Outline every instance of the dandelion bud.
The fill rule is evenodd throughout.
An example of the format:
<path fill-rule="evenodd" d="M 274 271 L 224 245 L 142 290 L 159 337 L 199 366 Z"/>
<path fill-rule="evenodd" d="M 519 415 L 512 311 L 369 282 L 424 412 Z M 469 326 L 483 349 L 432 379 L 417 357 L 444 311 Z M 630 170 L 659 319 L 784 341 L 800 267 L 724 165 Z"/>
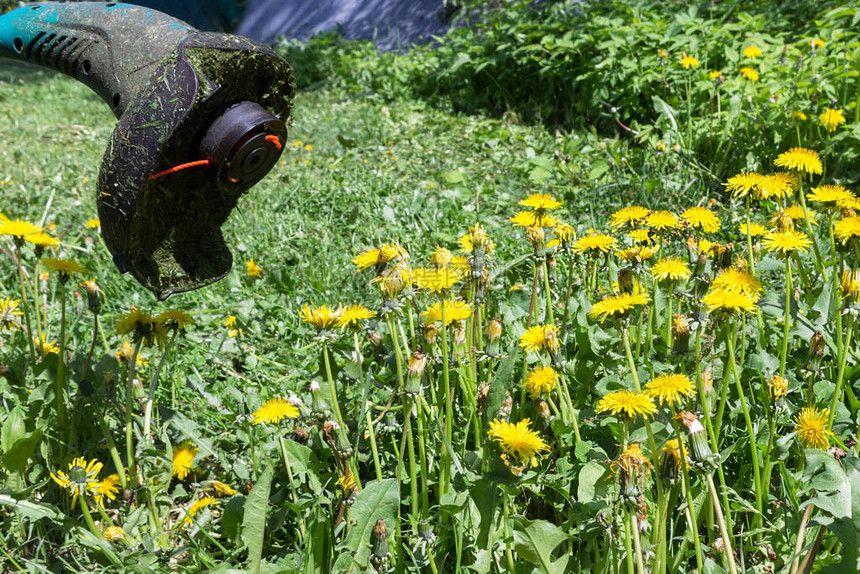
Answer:
<path fill-rule="evenodd" d="M 696 415 L 688 411 L 682 411 L 674 417 L 678 420 L 687 428 L 689 439 L 688 441 L 690 458 L 694 466 L 706 470 L 715 468 L 716 464 L 716 458 L 707 442 L 707 436 L 704 428 Z"/>
<path fill-rule="evenodd" d="M 699 252 L 695 265 L 694 270 L 694 277 L 702 277 L 704 274 L 705 267 L 707 263 L 707 254 L 704 252 Z"/>
<path fill-rule="evenodd" d="M 650 467 L 650 462 L 642 453 L 638 444 L 634 443 L 629 446 L 620 454 L 618 458 L 610 463 L 611 470 L 619 475 L 620 493 L 620 502 L 631 511 L 638 511 L 639 503 L 642 493 L 642 485 L 645 473 L 641 469 Z"/>
<path fill-rule="evenodd" d="M 825 348 L 825 340 L 822 331 L 816 331 L 809 340 L 809 348 L 807 360 L 807 369 L 810 371 L 816 372 L 820 370 Z"/>
<path fill-rule="evenodd" d="M 533 247 L 535 257 L 541 257 L 544 252 L 546 236 L 542 227 L 528 227 L 526 230 L 526 239 Z"/>
<path fill-rule="evenodd" d="M 311 416 L 318 420 L 325 420 L 331 413 L 329 406 L 321 390 L 319 383 L 315 381 L 311 381 L 309 389 L 312 397 L 311 410 Z"/>
<path fill-rule="evenodd" d="M 686 241 L 686 245 L 688 250 L 693 251 L 695 250 L 698 244 L 694 236 L 689 236 Z"/>
<path fill-rule="evenodd" d="M 509 422 L 513 404 L 513 400 L 509 392 L 506 390 L 506 398 L 500 407 L 499 412 L 497 416 L 498 419 L 507 422 Z"/>
<path fill-rule="evenodd" d="M 372 564 L 377 571 L 386 571 L 389 560 L 388 539 L 388 530 L 384 519 L 378 519 L 372 531 L 372 542 L 373 550 L 371 558 Z"/>
<path fill-rule="evenodd" d="M 345 458 L 351 456 L 353 451 L 352 447 L 344 431 L 336 421 L 328 420 L 323 425 L 323 430 L 330 444 L 334 449 L 338 455 Z"/>
<path fill-rule="evenodd" d="M 408 360 L 407 373 L 404 392 L 409 395 L 415 396 L 419 394 L 421 390 L 421 384 L 427 361 L 426 355 L 418 351 L 414 351 Z"/>
<path fill-rule="evenodd" d="M 770 378 L 768 385 L 770 396 L 773 401 L 775 401 L 787 394 L 788 388 L 788 381 L 784 378 L 776 375 Z"/>
<path fill-rule="evenodd" d="M 624 268 L 618 271 L 617 281 L 619 292 L 625 294 L 632 294 L 634 290 L 634 282 L 632 269 Z"/>
<path fill-rule="evenodd" d="M 443 247 L 437 246 L 431 257 L 432 264 L 438 269 L 443 269 L 448 267 L 451 263 L 453 257 L 451 251 Z"/>
<path fill-rule="evenodd" d="M 553 272 L 556 270 L 557 266 L 557 262 L 556 258 L 552 255 L 547 255 L 546 263 L 548 272 Z"/>
<path fill-rule="evenodd" d="M 105 296 L 100 288 L 99 288 L 94 279 L 82 282 L 79 286 L 87 295 L 88 310 L 94 314 L 98 314 L 100 312 L 101 304 L 101 297 Z"/>
<path fill-rule="evenodd" d="M 756 260 L 760 260 L 761 258 L 761 244 L 760 242 L 756 242 L 753 246 L 753 256 Z"/>
<path fill-rule="evenodd" d="M 486 332 L 487 342 L 487 346 L 486 351 L 489 356 L 498 356 L 500 353 L 500 339 L 502 331 L 502 324 L 500 318 L 494 318 L 489 321 Z"/>
<path fill-rule="evenodd" d="M 689 341 L 691 332 L 688 320 L 683 315 L 675 314 L 673 317 L 672 331 L 673 335 L 673 351 L 677 354 L 684 354 L 689 352 Z"/>
<path fill-rule="evenodd" d="M 658 456 L 660 467 L 660 474 L 664 481 L 673 485 L 677 479 L 681 466 L 681 451 L 679 441 L 676 439 L 667 440 L 665 447 L 658 452 Z M 685 448 L 685 455 L 687 454 Z"/>
<path fill-rule="evenodd" d="M 424 327 L 423 337 L 425 346 L 432 349 L 432 347 L 436 344 L 438 329 L 434 323 L 430 323 Z"/>
<path fill-rule="evenodd" d="M 734 247 L 733 243 L 729 243 L 714 249 L 714 265 L 719 269 L 725 269 L 731 266 L 733 259 L 733 253 Z"/>
<path fill-rule="evenodd" d="M 453 350 L 455 355 L 466 355 L 466 336 L 465 321 L 455 321 L 452 325 L 452 336 Z"/>
<path fill-rule="evenodd" d="M 535 405 L 535 409 L 539 417 L 543 419 L 549 419 L 551 414 L 549 406 L 547 402 L 542 400 L 538 400 Z"/>
<path fill-rule="evenodd" d="M 713 389 L 713 375 L 708 369 L 702 369 L 700 377 L 701 375 L 702 384 L 705 395 L 710 395 Z"/>
<path fill-rule="evenodd" d="M 382 334 L 377 331 L 370 331 L 367 335 L 368 342 L 374 346 L 379 346 L 382 342 Z"/>
<path fill-rule="evenodd" d="M 490 385 L 487 381 L 481 383 L 478 389 L 477 397 L 476 401 L 477 405 L 477 411 L 479 415 L 483 415 Z"/>
<path fill-rule="evenodd" d="M 847 453 L 844 450 L 837 446 L 833 446 L 828 449 L 828 454 L 835 459 L 839 461 L 846 457 Z"/>

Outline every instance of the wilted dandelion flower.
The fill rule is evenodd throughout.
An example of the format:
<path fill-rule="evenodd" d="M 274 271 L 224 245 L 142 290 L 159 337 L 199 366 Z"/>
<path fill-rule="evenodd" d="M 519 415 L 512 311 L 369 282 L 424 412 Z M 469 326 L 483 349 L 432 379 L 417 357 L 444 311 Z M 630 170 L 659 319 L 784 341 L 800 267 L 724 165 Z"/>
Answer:
<path fill-rule="evenodd" d="M 515 424 L 496 419 L 490 422 L 488 435 L 499 443 L 504 452 L 517 458 L 525 465 L 530 463 L 533 467 L 538 465 L 537 454 L 551 450 L 538 433 L 529 428 L 530 419 L 526 418 Z"/>
<path fill-rule="evenodd" d="M 595 318 L 600 317 L 601 324 L 607 318 L 611 316 L 623 317 L 638 306 L 647 304 L 650 300 L 649 296 L 645 293 L 640 292 L 638 293 L 622 293 L 609 296 L 593 304 L 592 308 L 588 313 L 590 317 Z"/>
<path fill-rule="evenodd" d="M 523 388 L 534 398 L 539 398 L 542 393 L 550 393 L 555 387 L 558 382 L 558 376 L 555 370 L 549 366 L 543 366 L 536 368 L 529 372 L 523 384 Z"/>
<path fill-rule="evenodd" d="M 536 210 L 556 209 L 562 206 L 561 202 L 557 200 L 551 195 L 543 193 L 536 193 L 531 195 L 527 198 L 519 202 L 520 205 Z"/>
<path fill-rule="evenodd" d="M 470 232 L 459 238 L 458 242 L 462 251 L 469 254 L 473 254 L 475 246 L 483 246 L 486 254 L 492 254 L 496 246 L 489 237 L 482 225 L 478 223 L 473 227 L 470 228 Z"/>
<path fill-rule="evenodd" d="M 762 236 L 767 233 L 767 228 L 760 223 L 752 222 L 749 227 L 749 233 L 748 231 L 747 224 L 743 223 L 739 225 L 739 232 L 745 235 L 747 235 L 748 232 L 751 237 Z"/>
<path fill-rule="evenodd" d="M 422 313 L 426 324 L 431 324 L 442 320 L 442 308 L 444 303 L 445 321 L 446 327 L 455 321 L 461 321 L 466 319 L 472 315 L 472 309 L 468 304 L 459 300 L 448 299 L 443 301 L 438 301 Z"/>
<path fill-rule="evenodd" d="M 401 291 L 408 288 L 412 285 L 413 277 L 412 271 L 406 263 L 400 262 L 390 268 L 384 270 L 371 282 L 377 284 L 383 298 L 387 300 L 394 300 Z"/>
<path fill-rule="evenodd" d="M 357 482 L 355 477 L 352 471 L 348 471 L 347 473 L 339 478 L 336 485 L 340 486 L 344 496 L 348 496 L 352 495 L 355 491 L 357 487 Z"/>
<path fill-rule="evenodd" d="M 840 185 L 824 185 L 813 188 L 807 196 L 807 199 L 814 202 L 828 204 L 829 207 L 835 207 L 839 202 L 853 197 L 853 194 L 846 188 Z"/>
<path fill-rule="evenodd" d="M 833 432 L 827 428 L 829 416 L 829 409 L 820 410 L 815 407 L 805 407 L 795 418 L 795 431 L 800 441 L 804 448 L 813 448 L 826 450 L 829 445 L 829 436 L 836 436 Z"/>
<path fill-rule="evenodd" d="M 577 253 L 587 253 L 593 255 L 600 253 L 609 253 L 615 248 L 617 241 L 614 237 L 603 234 L 589 234 L 582 237 L 575 242 L 572 247 L 573 251 Z"/>
<path fill-rule="evenodd" d="M 836 130 L 838 126 L 846 122 L 842 109 L 836 109 L 828 108 L 825 112 L 820 115 L 820 122 L 827 128 L 828 132 L 832 132 Z"/>
<path fill-rule="evenodd" d="M 702 302 L 707 306 L 709 312 L 724 312 L 733 313 L 748 312 L 752 313 L 757 311 L 757 307 L 753 298 L 744 292 L 725 289 L 723 288 L 717 288 L 711 290 L 702 298 Z"/>
<path fill-rule="evenodd" d="M 68 490 L 73 497 L 72 506 L 74 506 L 78 496 L 86 494 L 88 492 L 94 492 L 99 482 L 97 479 L 98 475 L 104 465 L 93 458 L 88 464 L 84 457 L 78 457 L 68 464 L 69 473 L 67 473 L 59 469 L 56 474 L 50 473 L 51 478 L 61 487 Z"/>
<path fill-rule="evenodd" d="M 759 76 L 758 72 L 754 69 L 749 67 L 742 67 L 739 71 L 741 75 L 742 75 L 747 79 L 753 82 L 757 82 L 759 80 Z"/>
<path fill-rule="evenodd" d="M 539 211 L 520 211 L 508 220 L 517 227 L 554 227 L 558 221 L 553 215 Z"/>
<path fill-rule="evenodd" d="M 520 336 L 519 341 L 520 347 L 529 352 L 537 352 L 545 349 L 554 352 L 558 350 L 559 344 L 557 336 L 557 328 L 553 325 L 540 325 L 531 327 Z"/>
<path fill-rule="evenodd" d="M 112 542 L 117 542 L 123 539 L 125 535 L 124 530 L 118 526 L 113 525 L 106 528 L 103 533 L 103 537 L 105 541 Z"/>
<path fill-rule="evenodd" d="M 773 375 L 768 382 L 769 393 L 772 400 L 775 401 L 787 394 L 788 388 L 788 381 L 783 377 L 777 375 Z"/>
<path fill-rule="evenodd" d="M 664 281 L 668 280 L 672 281 L 686 279 L 691 275 L 691 271 L 686 261 L 678 257 L 664 257 L 657 261 L 651 268 L 652 275 L 659 281 Z"/>
<path fill-rule="evenodd" d="M 755 46 L 747 46 L 743 51 L 743 55 L 748 58 L 753 59 L 760 57 L 762 54 L 761 50 Z"/>
<path fill-rule="evenodd" d="M 21 328 L 21 322 L 16 318 L 23 315 L 23 313 L 17 309 L 21 302 L 20 300 L 14 300 L 9 297 L 0 300 L 0 329 L 13 330 Z"/>
<path fill-rule="evenodd" d="M 360 304 L 354 304 L 343 308 L 340 318 L 338 319 L 337 326 L 343 328 L 351 327 L 352 328 L 357 328 L 360 326 L 361 322 L 376 316 L 376 312 L 371 310 Z"/>
<path fill-rule="evenodd" d="M 193 467 L 193 461 L 199 449 L 193 445 L 189 441 L 185 441 L 179 445 L 172 448 L 172 476 L 176 477 L 180 480 L 185 480 Z"/>
<path fill-rule="evenodd" d="M 286 418 L 291 419 L 299 417 L 299 410 L 291 403 L 281 398 L 275 398 L 269 400 L 262 404 L 252 416 L 252 421 L 254 425 L 279 423 Z"/>
<path fill-rule="evenodd" d="M 649 227 L 655 230 L 660 231 L 672 230 L 677 228 L 680 222 L 676 215 L 669 211 L 661 210 L 663 211 L 654 211 L 648 214 L 645 219 L 645 224 Z"/>
<path fill-rule="evenodd" d="M 601 398 L 596 407 L 598 413 L 609 412 L 614 415 L 621 413 L 625 416 L 631 419 L 635 419 L 639 415 L 646 416 L 655 414 L 657 410 L 656 406 L 651 398 L 647 394 L 624 390 L 620 390 L 608 394 Z"/>
<path fill-rule="evenodd" d="M 787 255 L 795 251 L 806 252 L 811 244 L 811 241 L 806 234 L 801 231 L 793 230 L 787 230 L 783 231 L 773 231 L 768 233 L 764 238 L 762 244 L 770 252 L 776 251 L 783 255 Z"/>
<path fill-rule="evenodd" d="M 252 258 L 246 262 L 247 274 L 250 277 L 254 278 L 261 277 L 263 271 L 261 267 Z"/>
<path fill-rule="evenodd" d="M 836 238 L 840 240 L 843 245 L 852 238 L 860 238 L 860 217 L 856 216 L 841 218 L 834 225 L 834 234 Z"/>
<path fill-rule="evenodd" d="M 658 457 L 661 462 L 661 475 L 673 483 L 676 478 L 678 473 L 681 469 L 682 458 L 680 444 L 677 439 L 669 439 L 666 443 L 663 449 L 659 450 Z M 689 469 L 690 460 L 689 455 L 685 448 L 684 457 L 685 467 Z"/>
<path fill-rule="evenodd" d="M 184 528 L 188 528 L 192 525 L 197 514 L 203 509 L 211 505 L 215 505 L 219 503 L 217 499 L 211 496 L 205 496 L 195 501 L 186 511 L 186 515 L 182 522 L 181 526 Z"/>
<path fill-rule="evenodd" d="M 692 207 L 683 212 L 681 216 L 687 223 L 691 227 L 698 228 L 707 233 L 714 233 L 720 230 L 720 220 L 715 214 L 705 207 Z"/>
<path fill-rule="evenodd" d="M 674 374 L 663 374 L 653 379 L 647 384 L 644 393 L 661 404 L 668 403 L 671 407 L 684 401 L 684 397 L 692 397 L 694 393 L 694 383 L 687 375 L 672 373 Z"/>
<path fill-rule="evenodd" d="M 728 179 L 724 185 L 734 198 L 739 198 L 744 197 L 757 190 L 763 176 L 754 172 L 743 172 Z"/>
<path fill-rule="evenodd" d="M 817 152 L 804 148 L 796 147 L 780 154 L 774 162 L 776 166 L 781 167 L 803 173 L 816 174 L 821 174 L 823 169 L 821 161 Z"/>
<path fill-rule="evenodd" d="M 610 224 L 614 229 L 618 229 L 624 227 L 632 229 L 636 227 L 642 222 L 643 218 L 649 214 L 650 210 L 641 206 L 627 206 L 613 213 L 610 217 Z"/>

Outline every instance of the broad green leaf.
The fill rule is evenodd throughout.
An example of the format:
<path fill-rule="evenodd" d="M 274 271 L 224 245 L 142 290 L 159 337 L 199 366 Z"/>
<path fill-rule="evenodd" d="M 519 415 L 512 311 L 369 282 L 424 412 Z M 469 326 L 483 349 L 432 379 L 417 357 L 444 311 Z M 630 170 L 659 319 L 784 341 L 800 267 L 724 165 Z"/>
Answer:
<path fill-rule="evenodd" d="M 496 375 L 492 380 L 488 391 L 487 400 L 485 411 L 485 426 L 494 419 L 506 397 L 506 391 L 510 389 L 512 385 L 514 368 L 520 348 L 516 347 L 509 355 L 502 360 L 497 370 Z"/>
<path fill-rule="evenodd" d="M 652 100 L 655 110 L 658 114 L 666 116 L 670 122 L 671 126 L 671 130 L 677 132 L 678 130 L 677 122 L 675 118 L 676 114 L 675 110 L 673 110 L 671 106 L 661 98 L 653 95 Z"/>
<path fill-rule="evenodd" d="M 26 432 L 26 428 L 24 410 L 16 405 L 8 414 L 2 426 L 2 431 L 0 431 L 0 447 L 4 453 L 8 453 L 16 442 L 25 436 Z"/>
<path fill-rule="evenodd" d="M 248 560 L 249 570 L 255 573 L 259 572 L 265 533 L 266 515 L 273 474 L 272 466 L 268 466 L 250 492 L 245 503 L 242 531 L 242 539 L 248 549 Z"/>
<path fill-rule="evenodd" d="M 606 472 L 606 466 L 594 461 L 589 461 L 580 469 L 577 491 L 577 501 L 581 503 L 586 503 L 594 500 L 595 490 L 595 486 L 597 483 Z"/>
<path fill-rule="evenodd" d="M 481 548 L 485 548 L 489 547 L 489 542 L 495 523 L 496 513 L 501 510 L 498 498 L 498 489 L 496 485 L 485 478 L 478 481 L 472 485 L 471 491 L 471 495 L 480 516 L 480 520 L 479 533 L 477 539 L 477 546 Z"/>
<path fill-rule="evenodd" d="M 369 567 L 372 539 L 372 530 L 379 519 L 384 520 L 390 533 L 394 532 L 398 515 L 400 497 L 397 480 L 392 478 L 377 482 L 369 482 L 357 496 L 350 512 L 351 525 L 345 541 L 338 549 L 339 556 L 334 567 L 334 572 L 365 572 Z"/>
<path fill-rule="evenodd" d="M 8 507 L 30 520 L 38 520 L 43 518 L 47 518 L 54 522 L 59 522 L 65 518 L 65 515 L 52 506 L 40 503 L 33 502 L 26 500 L 18 500 L 9 495 L 0 493 L 0 505 Z"/>
<path fill-rule="evenodd" d="M 851 486 L 841 465 L 831 456 L 819 449 L 809 449 L 805 451 L 806 461 L 804 471 L 804 482 L 815 492 L 808 502 L 836 518 L 847 518 L 852 516 Z"/>
<path fill-rule="evenodd" d="M 537 571 L 543 574 L 563 574 L 566 570 L 566 566 L 571 554 L 566 554 L 553 561 L 551 555 L 555 548 L 562 542 L 568 539 L 567 534 L 558 527 L 551 523 L 544 520 L 537 520 L 531 521 L 517 515 L 514 519 L 514 539 L 517 556 L 537 565 Z"/>
<path fill-rule="evenodd" d="M 311 489 L 315 493 L 322 493 L 322 484 L 310 465 L 310 460 L 314 453 L 311 449 L 292 440 L 285 440 L 284 444 L 291 467 L 292 472 L 301 479 L 307 478 L 308 483 Z"/>

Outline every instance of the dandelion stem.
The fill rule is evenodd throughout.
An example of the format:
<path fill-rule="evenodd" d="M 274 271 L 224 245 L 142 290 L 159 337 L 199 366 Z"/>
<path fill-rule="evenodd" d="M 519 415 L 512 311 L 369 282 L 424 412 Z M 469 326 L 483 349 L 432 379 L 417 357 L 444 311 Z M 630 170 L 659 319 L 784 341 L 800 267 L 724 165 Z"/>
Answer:
<path fill-rule="evenodd" d="M 545 324 L 554 324 L 554 319 L 552 294 L 549 277 L 549 266 L 545 263 L 543 265 L 544 273 L 543 273 L 546 304 Z"/>
<path fill-rule="evenodd" d="M 330 396 L 335 416 L 340 427 L 345 432 L 347 428 L 344 424 L 337 397 L 336 388 L 334 383 L 331 369 L 327 342 L 323 346 L 323 354 L 327 383 L 329 388 Z M 398 372 L 400 370 L 400 357 L 398 352 L 397 359 Z M 396 334 L 392 332 L 392 339 L 396 341 Z M 399 350 L 395 341 L 395 349 Z M 402 379 L 402 374 L 400 378 Z"/>
<path fill-rule="evenodd" d="M 291 494 L 292 501 L 294 505 L 298 505 L 298 495 L 296 486 L 285 444 L 280 426 L 278 429 L 278 437 L 280 449 L 285 466 Z M 304 541 L 306 537 L 306 532 L 305 528 L 304 515 L 300 510 L 297 514 L 299 530 L 300 532 L 302 541 Z"/>
<path fill-rule="evenodd" d="M 644 561 L 642 551 L 641 541 L 639 532 L 638 521 L 635 513 L 631 511 L 630 513 L 630 527 L 632 531 L 637 569 L 642 574 L 646 572 L 644 565 Z"/>
<path fill-rule="evenodd" d="M 731 539 L 717 495 L 716 489 L 711 474 L 706 474 L 709 489 L 721 534 L 724 544 L 724 551 L 726 555 L 729 567 L 729 574 L 736 574 L 737 568 L 734 559 L 734 554 L 732 548 Z"/>
<path fill-rule="evenodd" d="M 370 412 L 369 408 L 365 410 L 368 433 L 373 457 L 374 467 L 377 480 L 379 482 L 383 481 L 380 460 L 377 447 L 376 438 L 373 421 Z"/>
<path fill-rule="evenodd" d="M 686 498 L 688 508 L 690 512 L 691 529 L 697 564 L 697 571 L 701 572 L 703 568 L 703 562 L 701 544 L 696 517 L 692 510 L 694 508 L 687 465 L 688 456 L 685 450 L 684 442 L 677 423 L 673 417 L 673 424 L 681 455 L 681 467 L 682 489 Z"/>
<path fill-rule="evenodd" d="M 426 520 L 429 512 L 429 489 L 428 482 L 430 478 L 426 448 L 426 435 L 427 431 L 426 416 L 423 406 L 419 403 L 417 406 L 417 415 L 416 419 L 417 423 L 418 443 L 419 451 L 418 456 L 420 463 L 420 473 L 424 486 L 421 490 L 421 499 L 420 518 Z M 378 478 L 381 482 L 381 472 L 377 471 Z M 432 552 L 427 553 L 432 557 Z"/>
<path fill-rule="evenodd" d="M 31 324 L 25 278 L 24 279 L 23 262 L 20 241 L 16 238 L 15 240 L 18 270 L 22 296 L 22 303 L 27 329 L 27 337 L 30 354 L 30 363 L 32 366 L 35 362 L 35 349 L 33 339 L 34 335 Z"/>
<path fill-rule="evenodd" d="M 81 506 L 82 512 L 84 516 L 85 521 L 92 534 L 98 538 L 101 537 L 99 532 L 94 522 L 85 498 L 85 495 L 82 494 L 79 498 L 81 502 Z"/>
<path fill-rule="evenodd" d="M 569 318 L 570 300 L 572 292 L 573 276 L 574 263 L 573 262 L 573 257 L 571 254 L 568 258 L 568 267 L 566 291 L 564 302 L 564 311 L 561 325 L 560 326 L 560 340 L 563 345 L 566 340 L 568 320 Z"/>
<path fill-rule="evenodd" d="M 812 243 L 815 259 L 816 268 L 819 274 L 823 276 L 824 274 L 824 269 L 822 259 L 812 225 L 810 220 L 803 190 L 803 178 L 802 174 L 799 178 L 799 195 L 804 217 L 804 219 L 808 235 Z"/>
<path fill-rule="evenodd" d="M 632 544 L 632 536 L 630 520 L 624 520 L 625 536 L 624 544 L 625 544 L 626 565 L 628 574 L 635 574 L 633 551 Z"/>
<path fill-rule="evenodd" d="M 507 563 L 508 571 L 511 572 L 516 572 L 511 543 L 511 538 L 509 520 L 509 514 L 510 496 L 507 488 L 504 488 L 503 503 L 503 529 L 505 540 L 505 554 Z"/>
<path fill-rule="evenodd" d="M 622 338 L 628 362 L 633 379 L 636 392 L 640 393 L 642 392 L 635 361 L 634 361 L 629 340 L 628 328 L 626 326 L 621 329 Z M 649 447 L 651 450 L 651 457 L 655 458 L 657 454 L 656 444 L 649 419 L 643 415 L 649 442 Z M 658 490 L 662 490 L 661 483 L 658 479 Z"/>
<path fill-rule="evenodd" d="M 126 389 L 126 410 L 125 415 L 126 437 L 126 450 L 128 471 L 131 479 L 132 486 L 137 487 L 137 475 L 135 461 L 135 450 L 133 438 L 133 384 L 137 359 L 143 339 L 138 337 L 135 346 L 134 351 L 128 363 L 128 375 Z"/>
<path fill-rule="evenodd" d="M 830 404 L 827 429 L 831 431 L 834 422 L 836 409 L 838 403 L 841 399 L 846 363 L 849 352 L 848 351 L 851 347 L 851 343 L 856 320 L 854 318 L 852 314 L 847 314 L 847 325 L 844 343 L 841 354 L 839 358 L 839 364 L 835 390 Z"/>
<path fill-rule="evenodd" d="M 564 369 L 561 368 L 559 374 L 561 393 L 567 408 L 573 427 L 576 443 L 581 442 L 581 439 L 576 410 L 574 408 L 569 390 L 564 373 Z"/>
<path fill-rule="evenodd" d="M 412 407 L 411 402 L 408 396 L 404 394 L 402 398 L 404 415 L 403 434 L 403 439 L 406 443 L 408 454 L 408 459 L 410 479 L 410 520 L 413 530 L 413 534 L 417 535 L 417 526 L 419 514 L 418 488 L 416 459 L 414 449 L 414 444 L 411 427 L 411 415 Z"/>
<path fill-rule="evenodd" d="M 791 262 L 790 257 L 785 256 L 785 271 L 786 279 L 785 300 L 784 321 L 783 338 L 780 359 L 780 365 L 779 376 L 784 378 L 789 342 L 789 333 L 791 322 L 791 297 L 793 289 L 792 285 Z"/>
<path fill-rule="evenodd" d="M 66 315 L 65 280 L 61 273 L 59 283 L 61 306 L 61 315 L 59 351 L 57 370 L 57 375 L 55 381 L 55 403 L 59 426 L 62 428 L 65 424 L 64 372 L 66 327 L 65 324 Z M 75 443 L 72 439 L 71 443 Z"/>
<path fill-rule="evenodd" d="M 168 354 L 174 342 L 179 329 L 173 329 L 173 332 L 165 347 L 149 386 L 147 399 L 144 410 L 144 420 L 143 437 L 146 442 L 151 445 L 152 441 L 150 435 L 150 430 L 155 389 L 156 389 L 160 374 Z"/>
<path fill-rule="evenodd" d="M 127 484 L 127 477 L 125 469 L 123 465 L 115 442 L 105 422 L 104 413 L 97 417 L 97 418 L 100 429 L 107 444 L 111 458 L 117 471 L 122 488 L 126 490 Z"/>
<path fill-rule="evenodd" d="M 449 397 L 451 393 L 449 366 L 448 344 L 445 305 L 444 301 L 440 301 L 440 308 L 441 330 L 440 328 L 443 378 L 442 376 L 443 391 L 439 397 L 443 404 L 438 405 L 439 417 L 444 411 L 444 438 L 450 442 L 453 422 L 453 412 L 452 403 Z M 440 457 L 439 488 L 439 497 L 448 492 L 450 477 L 450 454 L 447 448 L 443 448 Z"/>

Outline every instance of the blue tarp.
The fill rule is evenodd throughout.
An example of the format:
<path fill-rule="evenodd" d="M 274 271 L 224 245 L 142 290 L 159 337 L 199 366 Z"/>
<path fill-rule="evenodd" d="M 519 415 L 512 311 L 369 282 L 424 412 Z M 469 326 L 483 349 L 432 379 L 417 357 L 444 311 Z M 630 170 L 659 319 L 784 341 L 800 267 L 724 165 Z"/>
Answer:
<path fill-rule="evenodd" d="M 397 49 L 408 44 L 431 40 L 430 35 L 441 35 L 448 29 L 442 0 L 248 0 L 236 33 L 270 44 L 275 42 L 281 34 L 287 38 L 306 39 L 320 32 L 339 29 L 344 36 L 351 39 L 373 39 L 381 49 Z"/>

